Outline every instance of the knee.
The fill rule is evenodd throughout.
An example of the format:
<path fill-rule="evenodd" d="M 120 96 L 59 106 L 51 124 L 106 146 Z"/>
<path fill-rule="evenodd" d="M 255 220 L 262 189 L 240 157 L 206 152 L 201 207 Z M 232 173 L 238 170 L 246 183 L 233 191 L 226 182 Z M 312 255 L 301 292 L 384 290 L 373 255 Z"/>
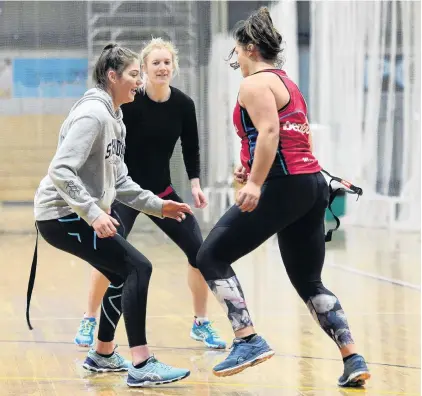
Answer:
<path fill-rule="evenodd" d="M 228 252 L 218 243 L 218 232 L 211 232 L 208 237 L 201 246 L 196 257 L 196 264 L 198 269 L 202 274 L 206 281 L 211 280 L 224 278 L 227 272 L 230 268 L 231 262 L 226 256 Z"/>
<path fill-rule="evenodd" d="M 183 244 L 182 248 L 188 260 L 188 262 L 193 268 L 198 269 L 197 260 L 198 253 L 203 243 L 203 239 L 199 226 L 194 217 L 189 215 L 188 219 L 192 219 L 192 224 L 189 224 L 188 232 L 186 230 L 186 239 Z"/>
<path fill-rule="evenodd" d="M 152 263 L 148 260 L 143 260 L 142 264 L 143 272 L 149 278 L 151 277 L 153 268 L 152 265 Z"/>
<path fill-rule="evenodd" d="M 206 279 L 206 275 L 208 271 L 212 266 L 213 258 L 213 248 L 212 244 L 211 247 L 207 241 L 205 241 L 199 249 L 196 256 L 195 260 L 195 264 L 196 268 L 200 271 L 205 278 Z"/>
<path fill-rule="evenodd" d="M 191 262 L 190 264 L 194 267 L 201 271 L 202 274 L 202 269 L 204 266 L 205 261 L 207 258 L 205 252 L 205 248 L 204 250 L 202 245 L 198 250 L 194 260 L 194 264 Z"/>
<path fill-rule="evenodd" d="M 224 279 L 233 275 L 233 271 L 230 266 L 236 259 L 238 252 L 232 248 L 231 242 L 233 238 L 233 234 L 228 237 L 228 227 L 217 227 L 219 226 L 213 228 L 201 246 L 197 254 L 196 259 L 197 268 L 198 268 L 206 280 Z"/>
<path fill-rule="evenodd" d="M 197 260 L 197 255 L 193 254 L 195 255 L 188 255 L 188 261 L 189 265 L 193 268 L 198 269 Z"/>
<path fill-rule="evenodd" d="M 133 269 L 138 273 L 141 278 L 149 280 L 152 274 L 152 265 L 151 263 L 148 259 L 144 258 L 140 258 L 142 259 L 138 259 L 133 262 Z"/>
<path fill-rule="evenodd" d="M 188 262 L 193 268 L 198 269 L 197 259 L 199 251 L 200 251 L 202 243 L 202 241 L 197 240 L 187 249 L 185 251 L 186 257 L 187 255 Z"/>

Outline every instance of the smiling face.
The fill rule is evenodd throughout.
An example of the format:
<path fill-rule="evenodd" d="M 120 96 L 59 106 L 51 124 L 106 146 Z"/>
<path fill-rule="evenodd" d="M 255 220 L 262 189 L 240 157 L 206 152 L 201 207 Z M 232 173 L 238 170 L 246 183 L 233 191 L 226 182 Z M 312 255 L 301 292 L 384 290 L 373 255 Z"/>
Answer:
<path fill-rule="evenodd" d="M 113 96 L 115 103 L 119 105 L 133 101 L 137 90 L 141 84 L 140 71 L 140 65 L 139 61 L 132 61 L 124 70 L 120 76 L 116 72 L 112 70 L 109 71 L 109 78 L 112 83 L 111 88 Z"/>
<path fill-rule="evenodd" d="M 170 85 L 170 81 L 172 80 L 174 68 L 173 56 L 169 50 L 165 48 L 154 48 L 148 55 L 145 60 L 142 68 L 143 72 L 147 75 L 149 83 L 156 86 Z"/>

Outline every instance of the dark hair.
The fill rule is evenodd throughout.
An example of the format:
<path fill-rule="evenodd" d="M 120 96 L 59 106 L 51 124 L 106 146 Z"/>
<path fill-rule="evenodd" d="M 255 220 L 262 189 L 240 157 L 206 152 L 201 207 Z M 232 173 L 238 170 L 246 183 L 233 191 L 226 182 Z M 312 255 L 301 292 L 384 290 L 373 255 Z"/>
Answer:
<path fill-rule="evenodd" d="M 257 48 L 260 54 L 265 60 L 272 61 L 278 65 L 282 64 L 281 54 L 283 50 L 281 47 L 282 37 L 273 24 L 273 22 L 267 7 L 262 7 L 250 15 L 247 20 L 240 21 L 235 25 L 233 33 L 234 39 L 240 44 L 245 47 L 249 44 L 254 44 Z M 233 68 L 237 69 L 239 66 L 237 62 L 234 62 L 230 64 Z M 229 55 L 229 60 L 233 56 L 234 48 Z"/>
<path fill-rule="evenodd" d="M 95 65 L 93 72 L 93 79 L 96 85 L 97 86 L 104 89 L 107 87 L 107 73 L 109 69 L 116 71 L 117 75 L 121 76 L 124 70 L 134 61 L 139 60 L 139 55 L 125 47 L 121 47 L 112 43 L 105 46 Z"/>

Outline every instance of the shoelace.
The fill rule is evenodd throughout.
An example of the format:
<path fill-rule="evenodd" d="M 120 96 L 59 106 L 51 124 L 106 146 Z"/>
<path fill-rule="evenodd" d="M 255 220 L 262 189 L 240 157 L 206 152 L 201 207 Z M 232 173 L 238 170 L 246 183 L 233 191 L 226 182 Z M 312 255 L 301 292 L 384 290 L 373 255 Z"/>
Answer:
<path fill-rule="evenodd" d="M 153 363 L 157 368 L 162 369 L 168 371 L 169 371 L 173 368 L 171 366 L 167 365 L 166 364 L 159 361 L 153 357 L 150 361 L 150 363 Z"/>
<path fill-rule="evenodd" d="M 90 336 L 92 331 L 94 327 L 94 325 L 91 321 L 87 320 L 82 320 L 81 322 L 80 329 L 80 333 L 85 336 Z"/>
<path fill-rule="evenodd" d="M 212 328 L 212 326 L 211 322 L 204 325 L 204 326 L 211 335 L 216 338 L 219 338 L 215 329 Z"/>
<path fill-rule="evenodd" d="M 118 352 L 114 350 L 114 352 L 112 356 L 112 357 L 116 357 L 115 358 L 118 362 L 120 364 L 124 363 L 125 360 L 123 356 L 118 353 Z"/>
<path fill-rule="evenodd" d="M 230 353 L 228 357 L 228 358 L 235 354 L 236 352 L 237 351 L 244 346 L 248 345 L 247 344 L 246 342 L 233 342 L 230 348 Z"/>

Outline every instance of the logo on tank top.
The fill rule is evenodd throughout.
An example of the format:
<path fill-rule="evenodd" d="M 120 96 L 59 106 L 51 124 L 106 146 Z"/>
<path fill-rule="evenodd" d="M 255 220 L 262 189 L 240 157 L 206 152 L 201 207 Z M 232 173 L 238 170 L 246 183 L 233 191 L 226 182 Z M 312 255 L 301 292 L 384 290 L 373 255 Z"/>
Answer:
<path fill-rule="evenodd" d="M 314 162 L 314 159 L 307 157 L 302 157 L 302 161 L 306 163 L 309 163 Z"/>
<path fill-rule="evenodd" d="M 282 130 L 287 131 L 293 131 L 298 132 L 304 134 L 308 134 L 310 133 L 310 129 L 309 124 L 305 123 L 304 124 L 292 123 L 288 121 L 286 123 L 282 123 Z"/>

